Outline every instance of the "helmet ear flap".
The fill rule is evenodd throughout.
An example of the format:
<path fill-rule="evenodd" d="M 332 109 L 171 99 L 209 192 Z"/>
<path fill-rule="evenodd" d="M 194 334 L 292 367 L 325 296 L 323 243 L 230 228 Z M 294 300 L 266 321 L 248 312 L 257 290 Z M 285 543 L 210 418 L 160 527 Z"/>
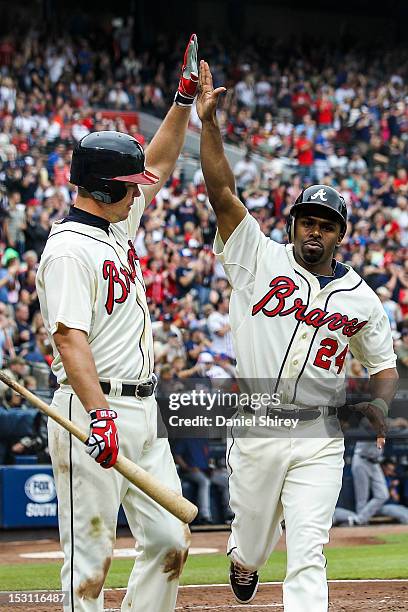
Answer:
<path fill-rule="evenodd" d="M 293 238 L 292 233 L 294 225 L 294 217 L 291 215 L 289 215 L 287 219 L 286 226 L 286 230 L 288 238 L 289 243 L 293 242 Z"/>
<path fill-rule="evenodd" d="M 84 181 L 84 187 L 95 199 L 105 204 L 113 204 L 118 202 L 126 196 L 127 188 L 125 183 L 118 181 L 108 181 L 101 179 L 91 177 Z"/>

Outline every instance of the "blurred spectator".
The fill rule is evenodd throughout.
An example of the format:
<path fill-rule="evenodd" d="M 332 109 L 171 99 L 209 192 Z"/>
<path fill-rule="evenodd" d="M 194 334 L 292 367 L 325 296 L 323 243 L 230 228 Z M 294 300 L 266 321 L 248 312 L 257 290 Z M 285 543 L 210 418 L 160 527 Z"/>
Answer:
<path fill-rule="evenodd" d="M 340 507 L 336 507 L 333 518 L 333 525 L 357 526 L 365 523 L 370 516 L 375 506 L 379 506 L 374 514 L 392 518 L 402 524 L 408 524 L 408 509 L 405 505 L 401 504 L 401 481 L 396 472 L 396 465 L 391 459 L 385 459 L 381 465 L 382 470 L 378 472 L 375 482 L 370 483 L 373 487 L 373 494 L 370 501 L 360 513 L 351 511 L 345 508 Z M 381 495 L 384 499 L 383 505 L 379 505 Z"/>
<path fill-rule="evenodd" d="M 0 406 L 0 465 L 13 462 L 14 455 L 31 454 L 41 454 L 41 462 L 47 461 L 47 446 L 48 448 L 46 418 L 39 410 L 28 408 L 14 407 L 10 409 Z"/>
<path fill-rule="evenodd" d="M 197 486 L 197 503 L 199 511 L 196 521 L 199 525 L 212 524 L 210 505 L 210 491 L 211 483 L 209 475 L 208 448 L 208 441 L 205 439 L 196 438 L 192 439 L 187 439 L 177 440 L 173 448 L 175 462 L 180 467 L 180 478 Z"/>
<path fill-rule="evenodd" d="M 392 331 L 397 329 L 397 324 L 402 321 L 402 315 L 400 306 L 395 301 L 391 299 L 391 291 L 386 287 L 382 286 L 377 289 L 376 293 L 379 297 L 385 311 L 388 317 Z"/>
<path fill-rule="evenodd" d="M 370 441 L 366 442 L 358 441 L 355 446 L 352 462 L 352 470 L 356 511 L 356 518 L 352 518 L 349 525 L 363 525 L 368 523 L 369 519 L 377 513 L 387 500 L 389 495 L 383 472 L 380 466 L 380 459 L 383 452 L 377 448 L 376 443 Z"/>
<path fill-rule="evenodd" d="M 29 369 L 24 359 L 20 357 L 15 357 L 10 360 L 8 367 L 3 369 L 4 374 L 13 380 L 20 384 L 24 384 L 24 378 L 28 373 Z M 5 394 L 10 388 L 2 382 L 0 382 L 0 397 L 3 398 Z"/>
<path fill-rule="evenodd" d="M 234 167 L 234 173 L 236 180 L 236 185 L 239 197 L 241 197 L 244 190 L 248 188 L 250 185 L 254 185 L 257 181 L 259 174 L 258 169 L 254 161 L 252 161 L 250 152 L 247 152 L 242 160 L 238 161 Z"/>
<path fill-rule="evenodd" d="M 408 524 L 408 509 L 405 505 L 401 504 L 401 481 L 396 472 L 396 465 L 391 459 L 387 459 L 382 462 L 382 467 L 389 493 L 389 498 L 381 509 L 380 513 L 383 515 L 392 517 L 402 524 Z"/>
<path fill-rule="evenodd" d="M 234 359 L 235 355 L 232 342 L 232 335 L 229 320 L 229 297 L 220 297 L 217 306 L 217 310 L 208 316 L 207 323 L 210 334 L 211 343 L 211 349 L 213 353 L 223 353 Z"/>
<path fill-rule="evenodd" d="M 194 484 L 197 489 L 197 503 L 199 511 L 198 516 L 195 523 L 201 525 L 213 524 L 213 520 L 211 515 L 210 496 L 210 490 L 212 483 L 219 490 L 224 521 L 230 521 L 232 517 L 231 511 L 229 508 L 228 477 L 226 469 L 221 467 L 215 467 L 214 463 L 210 461 L 208 441 L 202 438 L 184 438 L 176 441 L 173 446 L 173 452 L 175 461 L 180 469 L 180 479 Z"/>
<path fill-rule="evenodd" d="M 397 368 L 399 376 L 399 387 L 402 389 L 408 389 L 408 328 L 403 328 L 401 335 L 401 342 L 397 345 L 395 350 L 397 357 Z"/>

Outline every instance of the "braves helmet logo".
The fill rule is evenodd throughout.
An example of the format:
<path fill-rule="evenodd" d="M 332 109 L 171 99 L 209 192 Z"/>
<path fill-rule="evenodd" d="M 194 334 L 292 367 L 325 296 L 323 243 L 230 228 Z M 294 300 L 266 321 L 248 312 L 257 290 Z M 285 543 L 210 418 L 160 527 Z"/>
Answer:
<path fill-rule="evenodd" d="M 326 202 L 327 200 L 326 196 L 325 198 L 327 192 L 322 188 L 321 188 L 314 194 L 310 196 L 312 200 L 316 200 L 314 199 L 319 198 L 322 202 Z"/>

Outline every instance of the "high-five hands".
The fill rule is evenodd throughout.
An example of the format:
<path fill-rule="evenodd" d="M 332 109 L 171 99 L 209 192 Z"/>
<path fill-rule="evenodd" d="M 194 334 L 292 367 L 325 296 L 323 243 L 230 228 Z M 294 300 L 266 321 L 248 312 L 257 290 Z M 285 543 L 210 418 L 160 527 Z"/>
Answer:
<path fill-rule="evenodd" d="M 226 91 L 226 87 L 219 87 L 214 90 L 212 75 L 208 63 L 203 60 L 200 61 L 199 76 L 199 84 L 198 95 L 196 105 L 198 115 L 202 122 L 214 120 L 215 116 L 218 100 L 220 94 Z"/>
<path fill-rule="evenodd" d="M 198 62 L 197 58 L 198 46 L 197 34 L 192 34 L 187 45 L 184 56 L 178 88 L 175 98 L 175 103 L 180 106 L 187 107 L 191 107 L 197 92 L 198 78 Z"/>

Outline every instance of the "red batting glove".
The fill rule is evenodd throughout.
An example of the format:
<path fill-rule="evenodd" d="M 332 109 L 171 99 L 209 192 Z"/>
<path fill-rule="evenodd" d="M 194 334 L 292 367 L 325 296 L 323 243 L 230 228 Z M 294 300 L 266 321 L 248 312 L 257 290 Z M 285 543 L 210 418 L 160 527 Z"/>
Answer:
<path fill-rule="evenodd" d="M 91 456 L 104 468 L 111 468 L 116 462 L 119 449 L 118 435 L 116 426 L 114 421 L 117 417 L 117 413 L 109 409 L 96 409 L 89 413 L 91 418 L 90 429 L 90 434 L 85 444 L 87 447 L 86 452 Z"/>
<path fill-rule="evenodd" d="M 185 52 L 178 89 L 175 96 L 175 103 L 180 106 L 188 107 L 192 105 L 197 92 L 198 82 L 198 61 L 197 59 L 198 43 L 196 34 L 192 34 L 191 36 Z"/>

